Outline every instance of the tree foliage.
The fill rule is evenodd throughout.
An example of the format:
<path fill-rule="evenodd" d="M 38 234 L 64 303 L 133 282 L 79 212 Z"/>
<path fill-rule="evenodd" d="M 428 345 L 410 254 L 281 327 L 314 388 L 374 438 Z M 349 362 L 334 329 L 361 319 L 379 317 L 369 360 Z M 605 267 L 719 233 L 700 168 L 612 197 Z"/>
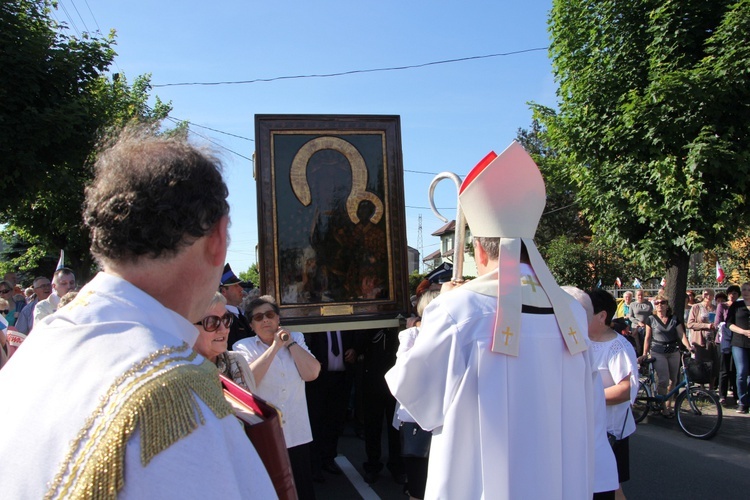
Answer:
<path fill-rule="evenodd" d="M 550 20 L 552 42 L 550 51 L 558 87 L 559 113 L 545 116 L 550 146 L 560 155 L 560 165 L 577 186 L 580 206 L 596 237 L 609 244 L 618 246 L 644 263 L 653 262 L 667 269 L 668 294 L 673 299 L 685 293 L 689 256 L 723 241 L 747 216 L 747 194 L 750 165 L 750 0 L 706 2 L 702 0 L 636 0 L 629 2 L 610 0 L 554 0 Z"/>
<path fill-rule="evenodd" d="M 517 139 L 531 155 L 539 167 L 545 181 L 546 193 L 546 203 L 544 211 L 540 219 L 534 239 L 537 246 L 541 249 L 547 249 L 552 241 L 561 236 L 566 236 L 569 241 L 583 243 L 590 239 L 591 233 L 589 226 L 580 216 L 580 210 L 577 203 L 577 188 L 559 165 L 559 157 L 547 141 L 546 129 L 542 121 L 542 117 L 551 113 L 550 109 L 539 106 L 534 106 L 534 116 L 529 130 L 518 128 Z"/>
<path fill-rule="evenodd" d="M 15 249 L 26 249 L 14 256 L 10 264 L 16 269 L 37 270 L 45 254 L 57 254 L 61 248 L 66 251 L 66 263 L 85 279 L 92 270 L 88 233 L 82 228 L 81 215 L 85 185 L 92 179 L 96 145 L 108 130 L 122 126 L 133 119 L 158 124 L 171 108 L 157 99 L 153 108 L 148 106 L 150 79 L 148 75 L 137 78 L 130 87 L 124 77 L 116 74 L 111 79 L 104 74 L 114 58 L 114 33 L 98 38 L 83 35 L 79 38 L 68 35 L 65 27 L 57 24 L 50 16 L 51 1 L 12 0 L 3 3 L 0 9 L 0 99 L 0 162 L 4 176 L 4 195 L 0 202 L 0 222 L 6 225 L 2 238 L 16 241 Z M 50 275 L 51 269 L 38 269 L 39 273 Z"/>
<path fill-rule="evenodd" d="M 257 263 L 253 263 L 246 271 L 239 273 L 239 278 L 243 281 L 247 282 L 251 282 L 254 286 L 260 288 L 260 275 Z"/>

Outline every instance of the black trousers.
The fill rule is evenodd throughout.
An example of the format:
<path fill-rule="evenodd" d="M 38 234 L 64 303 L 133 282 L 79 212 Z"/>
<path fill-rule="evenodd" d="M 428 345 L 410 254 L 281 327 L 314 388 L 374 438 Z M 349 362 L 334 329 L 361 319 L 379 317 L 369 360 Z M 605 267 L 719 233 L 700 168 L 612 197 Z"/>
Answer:
<path fill-rule="evenodd" d="M 363 381 L 365 422 L 364 427 L 367 461 L 363 467 L 369 472 L 379 472 L 383 466 L 380 462 L 382 454 L 382 430 L 385 425 L 387 429 L 388 451 L 388 469 L 392 472 L 398 474 L 403 473 L 404 469 L 402 459 L 400 455 L 400 438 L 399 431 L 392 425 L 396 402 L 388 388 L 383 375 L 368 377 L 366 373 Z"/>
<path fill-rule="evenodd" d="M 311 469 L 310 464 L 310 443 L 306 443 L 301 445 L 295 446 L 287 449 L 289 454 L 290 462 L 299 500 L 309 499 L 307 500 L 315 500 L 315 494 L 313 486 Z"/>
<path fill-rule="evenodd" d="M 351 386 L 351 374 L 345 371 L 326 371 L 320 373 L 319 377 L 314 381 L 307 383 L 306 388 L 307 403 L 313 438 L 311 454 L 313 473 L 319 472 L 321 463 L 332 460 L 338 455 L 338 441 L 343 431 Z"/>

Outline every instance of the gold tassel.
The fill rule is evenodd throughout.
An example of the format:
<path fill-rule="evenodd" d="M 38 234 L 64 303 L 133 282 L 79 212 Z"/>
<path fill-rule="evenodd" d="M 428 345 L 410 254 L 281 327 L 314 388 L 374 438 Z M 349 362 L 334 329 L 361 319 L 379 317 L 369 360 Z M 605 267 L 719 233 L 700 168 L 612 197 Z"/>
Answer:
<path fill-rule="evenodd" d="M 124 485 L 124 467 L 126 446 L 136 429 L 140 430 L 141 463 L 145 467 L 158 454 L 206 422 L 195 396 L 198 396 L 219 419 L 233 414 L 231 407 L 224 398 L 215 366 L 208 360 L 199 365 L 181 364 L 167 370 L 152 378 L 133 391 L 116 411 L 87 457 L 77 457 L 84 462 L 79 474 L 70 474 L 57 493 L 51 492 L 53 497 L 67 497 L 71 498 L 102 499 L 114 499 Z"/>

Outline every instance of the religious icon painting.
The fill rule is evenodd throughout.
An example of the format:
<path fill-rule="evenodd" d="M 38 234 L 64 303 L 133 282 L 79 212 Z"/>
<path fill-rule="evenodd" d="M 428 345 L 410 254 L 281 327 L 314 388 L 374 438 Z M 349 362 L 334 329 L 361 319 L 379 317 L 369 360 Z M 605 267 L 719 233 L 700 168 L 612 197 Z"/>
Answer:
<path fill-rule="evenodd" d="M 317 115 L 255 115 L 256 142 L 255 177 L 257 185 L 260 269 L 262 289 L 276 297 L 286 324 L 393 318 L 408 311 L 408 283 L 400 125 L 399 116 Z"/>

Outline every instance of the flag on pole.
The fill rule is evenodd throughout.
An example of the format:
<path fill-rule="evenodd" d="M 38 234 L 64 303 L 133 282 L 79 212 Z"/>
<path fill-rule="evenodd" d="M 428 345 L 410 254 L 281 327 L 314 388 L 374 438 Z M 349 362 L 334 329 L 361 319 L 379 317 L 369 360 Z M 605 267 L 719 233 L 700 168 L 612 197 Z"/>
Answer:
<path fill-rule="evenodd" d="M 622 283 L 620 278 L 618 277 L 617 276 L 615 283 L 618 288 L 622 287 Z"/>
<path fill-rule="evenodd" d="M 719 261 L 717 259 L 716 264 L 716 278 L 718 283 L 722 283 L 725 279 L 725 275 L 722 267 Z"/>
<path fill-rule="evenodd" d="M 639 280 L 639 279 L 636 278 L 633 283 L 633 286 L 636 288 L 641 288 L 641 284 Z"/>
<path fill-rule="evenodd" d="M 61 269 L 65 267 L 64 264 L 64 250 L 61 250 L 60 252 L 60 256 L 56 267 L 56 271 Z"/>
<path fill-rule="evenodd" d="M 599 279 L 597 284 L 597 288 L 601 288 L 602 283 L 601 279 Z"/>
<path fill-rule="evenodd" d="M 666 279 L 663 277 L 660 283 L 660 287 L 662 287 L 662 288 L 666 286 Z"/>

